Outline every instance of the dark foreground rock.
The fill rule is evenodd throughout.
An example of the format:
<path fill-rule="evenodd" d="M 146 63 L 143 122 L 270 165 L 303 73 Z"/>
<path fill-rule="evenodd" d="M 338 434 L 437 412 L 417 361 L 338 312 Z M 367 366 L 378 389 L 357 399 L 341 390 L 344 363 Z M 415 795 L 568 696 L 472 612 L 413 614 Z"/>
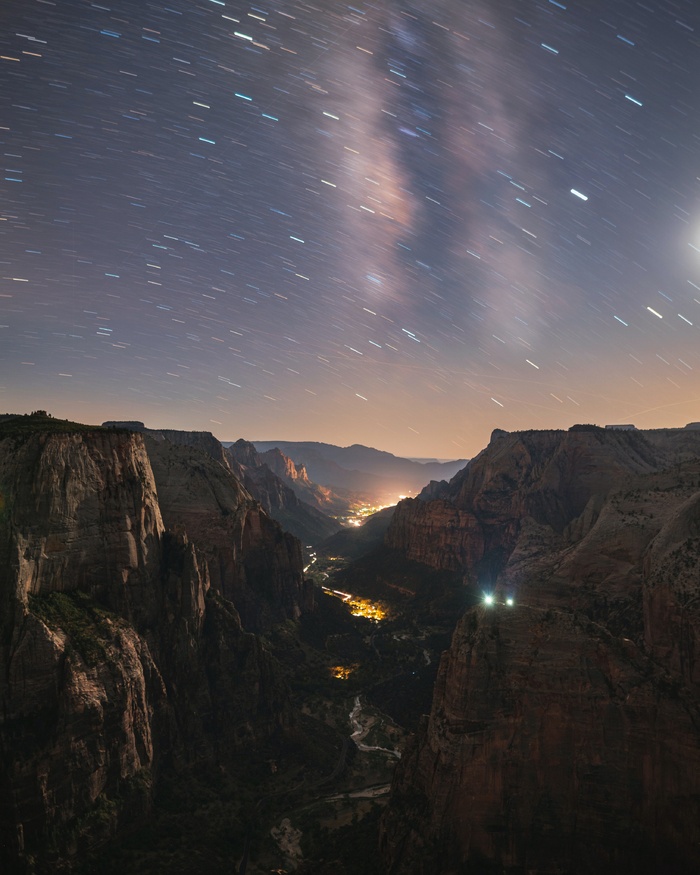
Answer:
<path fill-rule="evenodd" d="M 700 871 L 699 710 L 695 697 L 629 642 L 625 644 L 585 618 L 558 611 L 502 607 L 471 609 L 461 622 L 440 667 L 432 712 L 397 769 L 390 806 L 383 824 L 383 848 L 388 872 L 416 875 L 496 872 L 519 873 L 688 873 Z"/>
<path fill-rule="evenodd" d="M 383 826 L 382 848 L 388 872 L 427 875 L 462 873 L 688 873 L 700 871 L 700 447 L 697 433 L 681 430 L 616 432 L 583 425 L 566 432 L 495 433 L 489 447 L 452 480 L 398 506 L 387 534 L 387 544 L 399 553 L 430 568 L 461 573 L 466 591 L 493 597 L 494 605 L 468 609 L 441 664 L 430 714 L 399 767 Z"/>
<path fill-rule="evenodd" d="M 299 544 L 270 520 L 225 467 L 210 456 L 165 442 L 148 444 L 142 434 L 88 428 L 24 417 L 4 423 L 0 432 L 0 870 L 4 872 L 65 872 L 90 849 L 136 826 L 148 816 L 161 776 L 203 764 L 225 775 L 243 754 L 252 762 L 256 751 L 275 738 L 281 744 L 293 734 L 295 718 L 274 660 L 259 637 L 251 632 L 299 615 L 313 605 L 313 596 L 303 582 Z M 248 628 L 234 602 L 239 597 Z"/>

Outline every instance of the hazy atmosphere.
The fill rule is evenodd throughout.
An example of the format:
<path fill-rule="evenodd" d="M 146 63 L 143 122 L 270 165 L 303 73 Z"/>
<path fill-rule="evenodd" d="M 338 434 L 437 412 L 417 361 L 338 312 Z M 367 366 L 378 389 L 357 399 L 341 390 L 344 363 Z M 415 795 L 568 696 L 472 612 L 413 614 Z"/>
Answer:
<path fill-rule="evenodd" d="M 81 421 L 140 418 L 153 426 L 212 430 L 218 437 L 364 443 L 406 456 L 469 457 L 485 446 L 491 429 L 564 427 L 576 422 L 632 422 L 645 429 L 699 419 L 700 230 L 697 87 L 700 77 L 699 14 L 692 0 L 668 4 L 512 0 L 356 3 L 134 2 L 7 0 L 1 10 L 0 138 L 4 157 L 0 230 L 0 412 L 38 408 Z"/>

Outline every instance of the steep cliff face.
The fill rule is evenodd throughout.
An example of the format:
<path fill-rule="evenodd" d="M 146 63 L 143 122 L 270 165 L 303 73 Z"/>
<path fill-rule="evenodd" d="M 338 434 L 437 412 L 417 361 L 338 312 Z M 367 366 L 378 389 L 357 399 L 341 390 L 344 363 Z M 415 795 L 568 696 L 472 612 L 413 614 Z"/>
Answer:
<path fill-rule="evenodd" d="M 137 431 L 149 437 L 152 446 L 157 444 L 187 448 L 210 458 L 233 473 L 247 492 L 262 505 L 265 513 L 305 544 L 314 544 L 338 530 L 338 525 L 321 511 L 332 509 L 331 493 L 310 482 L 303 466 L 297 466 L 277 450 L 270 452 L 264 459 L 256 450 L 254 445 L 241 439 L 226 449 L 211 432 L 145 428 L 144 423 L 111 421 L 104 423 L 106 427 Z"/>
<path fill-rule="evenodd" d="M 446 504 L 465 515 L 472 533 L 479 532 L 481 558 L 486 560 L 491 575 L 502 566 L 515 545 L 522 521 L 528 518 L 559 533 L 573 520 L 581 515 L 592 496 L 606 493 L 612 485 L 621 485 L 630 479 L 658 470 L 670 462 L 670 448 L 653 446 L 641 432 L 622 432 L 580 427 L 567 432 L 553 431 L 511 433 L 496 432 L 489 446 L 447 484 L 438 484 L 428 495 L 438 494 L 439 498 L 425 501 L 420 498 L 399 503 L 386 539 L 387 546 L 405 551 L 408 557 L 437 568 L 452 568 L 456 562 L 476 572 L 479 560 L 469 547 L 470 556 L 458 559 L 464 553 L 462 525 L 456 525 L 453 516 L 445 512 Z M 444 519 L 444 524 L 426 525 L 426 521 L 434 516 Z M 440 549 L 434 548 L 436 538 L 442 544 Z"/>
<path fill-rule="evenodd" d="M 60 860 L 75 853 L 86 842 L 103 840 L 148 812 L 157 760 L 175 739 L 173 710 L 169 705 L 164 680 L 145 641 L 130 624 L 96 606 L 91 600 L 56 593 L 31 599 L 11 642 L 3 641 L 0 736 L 3 754 L 0 772 L 0 859 L 6 872 L 23 871 L 22 861 L 46 854 Z"/>
<path fill-rule="evenodd" d="M 169 429 L 146 429 L 145 432 L 155 441 L 160 442 L 164 441 L 173 445 L 192 448 L 210 457 L 225 467 L 229 467 L 229 459 L 224 447 L 214 435 L 209 432 L 189 431 Z"/>
<path fill-rule="evenodd" d="M 471 609 L 458 626 L 451 647 L 441 662 L 431 716 L 397 769 L 390 806 L 384 820 L 382 842 L 389 873 L 414 875 L 500 872 L 509 873 L 692 873 L 700 868 L 700 748 L 697 743 L 700 718 L 697 699 L 629 642 L 620 641 L 584 618 L 557 611 L 503 606 Z"/>
<path fill-rule="evenodd" d="M 165 441 L 178 446 L 185 446 L 195 449 L 228 467 L 228 457 L 222 444 L 210 431 L 192 431 L 172 429 L 155 429 L 149 428 L 141 421 L 106 421 L 102 425 L 107 428 L 112 428 L 132 432 L 137 432 L 148 435 L 156 441 L 160 442 Z"/>
<path fill-rule="evenodd" d="M 451 571 L 466 567 L 476 567 L 484 554 L 484 533 L 478 517 L 472 512 L 461 510 L 449 501 L 438 499 L 423 501 L 419 499 L 405 499 L 397 505 L 384 542 L 391 548 L 401 550 L 408 558 L 436 569 Z"/>
<path fill-rule="evenodd" d="M 0 545 L 0 584 L 2 593 L 24 603 L 28 596 L 78 588 L 93 595 L 102 595 L 112 607 L 127 615 L 140 605 L 132 603 L 159 568 L 159 541 L 164 529 L 149 461 L 142 439 L 134 434 L 95 432 L 67 434 L 34 434 L 26 440 L 7 437 L 0 446 L 0 487 L 4 508 L 0 523 L 5 531 Z"/>
<path fill-rule="evenodd" d="M 700 721 L 700 442 L 687 432 L 681 439 L 675 432 L 607 432 L 590 428 L 561 433 L 496 434 L 490 446 L 448 485 L 439 487 L 440 498 L 401 503 L 388 534 L 389 543 L 432 567 L 461 569 L 466 585 L 494 595 L 495 606 L 471 609 L 462 620 L 440 670 L 430 717 L 399 768 L 385 824 L 384 847 L 390 873 L 527 872 L 539 873 L 696 872 L 700 866 L 697 823 L 700 771 L 697 743 Z"/>
<path fill-rule="evenodd" d="M 311 488 L 311 482 L 308 477 L 306 469 L 303 463 L 296 463 L 277 448 L 273 448 L 269 450 L 259 454 L 260 459 L 276 474 L 282 478 L 293 482 L 302 487 Z"/>
<path fill-rule="evenodd" d="M 313 607 L 313 591 L 303 580 L 301 549 L 297 539 L 281 529 L 280 525 L 269 517 L 243 487 L 231 470 L 212 458 L 198 453 L 187 445 L 176 446 L 167 441 L 156 441 L 147 435 L 146 440 L 164 521 L 169 529 L 183 528 L 199 551 L 206 559 L 212 584 L 217 591 L 234 603 L 247 630 L 259 631 L 288 618 L 294 618 Z"/>
<path fill-rule="evenodd" d="M 696 690 L 700 690 L 700 577 L 700 490 L 680 504 L 675 513 L 669 514 L 644 557 L 644 622 L 645 644 L 654 657 L 662 662 Z M 697 468 L 692 472 L 700 485 Z"/>
<path fill-rule="evenodd" d="M 142 435 L 38 424 L 33 429 L 0 431 L 0 869 L 23 872 L 33 858 L 36 872 L 60 871 L 81 848 L 103 841 L 149 812 L 154 784 L 164 769 L 176 769 L 201 759 L 225 766 L 230 757 L 287 731 L 294 719 L 272 659 L 258 638 L 243 629 L 239 614 L 223 590 L 236 589 L 227 579 L 226 557 L 251 599 L 245 606 L 259 625 L 296 614 L 308 601 L 303 589 L 299 545 L 266 517 L 230 474 L 214 484 L 212 459 L 198 454 L 199 472 L 189 481 L 179 453 L 192 452 L 174 446 L 169 475 L 164 442 L 151 452 L 161 481 L 157 482 Z M 178 500 L 196 503 L 178 519 Z M 217 515 L 236 524 L 217 527 Z M 225 554 L 224 537 L 235 542 Z M 172 516 L 178 531 L 165 528 Z"/>
<path fill-rule="evenodd" d="M 319 511 L 326 513 L 343 513 L 347 511 L 348 502 L 335 493 L 328 487 L 322 486 L 310 480 L 308 474 L 307 469 L 303 462 L 295 462 L 276 447 L 259 454 L 259 459 L 276 475 L 293 490 L 299 499 Z"/>
<path fill-rule="evenodd" d="M 321 510 L 332 509 L 333 502 L 325 501 L 323 490 L 308 480 L 304 467 L 297 465 L 277 450 L 272 450 L 264 454 L 259 454 L 252 443 L 240 439 L 227 450 L 228 457 L 237 475 L 248 491 L 259 501 L 266 512 L 305 544 L 315 544 L 338 531 L 339 525 Z"/>

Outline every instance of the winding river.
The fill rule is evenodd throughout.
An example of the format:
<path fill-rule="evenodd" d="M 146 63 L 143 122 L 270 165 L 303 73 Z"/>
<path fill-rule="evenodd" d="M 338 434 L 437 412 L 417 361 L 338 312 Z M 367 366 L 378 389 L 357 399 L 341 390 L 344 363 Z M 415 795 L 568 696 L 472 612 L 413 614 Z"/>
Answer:
<path fill-rule="evenodd" d="M 363 751 L 378 751 L 390 754 L 398 759 L 401 755 L 400 751 L 379 746 L 373 746 L 364 744 L 363 739 L 366 737 L 372 726 L 371 720 L 364 724 L 361 719 L 362 711 L 361 696 L 355 696 L 354 705 L 349 715 L 349 719 L 353 730 L 351 738 L 358 748 Z"/>

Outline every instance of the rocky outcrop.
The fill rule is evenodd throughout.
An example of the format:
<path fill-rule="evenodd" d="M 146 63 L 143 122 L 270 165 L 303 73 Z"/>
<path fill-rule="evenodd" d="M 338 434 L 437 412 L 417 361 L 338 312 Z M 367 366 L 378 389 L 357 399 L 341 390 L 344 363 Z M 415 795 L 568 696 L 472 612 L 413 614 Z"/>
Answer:
<path fill-rule="evenodd" d="M 489 446 L 446 485 L 442 486 L 436 505 L 417 499 L 399 503 L 386 539 L 387 546 L 405 551 L 408 557 L 434 567 L 451 568 L 461 550 L 462 528 L 446 510 L 444 502 L 463 514 L 469 515 L 471 529 L 480 529 L 481 553 L 491 555 L 489 573 L 494 574 L 498 564 L 502 566 L 515 545 L 522 520 L 528 518 L 561 533 L 571 521 L 580 516 L 593 495 L 606 493 L 611 486 L 662 468 L 669 460 L 669 452 L 650 443 L 641 432 L 606 431 L 592 426 L 562 432 L 554 431 L 511 433 L 497 432 Z M 425 519 L 431 517 L 431 509 L 443 518 L 444 525 L 425 527 Z M 437 536 L 444 548 L 436 551 L 433 544 Z"/>
<path fill-rule="evenodd" d="M 700 689 L 700 583 L 699 579 L 700 533 L 700 490 L 681 503 L 674 513 L 668 515 L 644 557 L 644 611 L 644 641 L 651 654 L 681 677 L 684 682 L 696 689 Z"/>
<path fill-rule="evenodd" d="M 228 457 L 222 444 L 210 431 L 194 431 L 171 429 L 154 429 L 146 427 L 142 421 L 105 421 L 102 426 L 107 428 L 140 433 L 149 435 L 154 441 L 161 442 L 166 441 L 177 446 L 186 446 L 199 451 L 228 467 Z"/>
<path fill-rule="evenodd" d="M 460 623 L 440 669 L 431 714 L 398 771 L 384 827 L 384 850 L 389 872 L 449 875 L 456 872 L 557 873 L 691 873 L 700 868 L 698 821 L 700 790 L 700 438 L 691 431 L 624 431 L 579 427 L 566 432 L 497 433 L 488 448 L 432 499 L 401 502 L 386 537 L 392 547 L 433 568 L 457 569 L 474 595 L 492 594 L 494 606 L 471 608 Z"/>
<path fill-rule="evenodd" d="M 160 539 L 164 528 L 150 464 L 142 438 L 129 433 L 95 432 L 66 434 L 36 433 L 24 441 L 6 437 L 0 449 L 0 489 L 3 495 L 4 512 L 0 521 L 4 530 L 0 548 L 0 590 L 4 596 L 24 605 L 28 596 L 77 589 L 108 602 L 110 607 L 131 618 L 142 609 L 141 598 L 159 567 Z"/>
<path fill-rule="evenodd" d="M 229 467 L 185 444 L 179 446 L 147 436 L 146 440 L 164 522 L 172 530 L 184 529 L 207 563 L 213 588 L 236 605 L 246 629 L 260 631 L 287 618 L 295 618 L 313 607 L 313 589 L 304 583 L 300 542 L 268 516 L 245 489 Z"/>
<path fill-rule="evenodd" d="M 346 513 L 348 509 L 348 501 L 332 491 L 329 487 L 322 486 L 310 480 L 304 462 L 296 463 L 277 448 L 273 448 L 259 454 L 260 461 L 285 483 L 290 486 L 299 499 L 314 508 L 326 514 L 333 513 L 337 514 Z"/>
<path fill-rule="evenodd" d="M 5 871 L 20 871 L 23 860 L 48 854 L 57 858 L 72 856 L 86 841 L 101 841 L 149 812 L 156 761 L 174 740 L 173 712 L 169 705 L 164 680 L 143 637 L 119 617 L 97 609 L 91 601 L 81 601 L 64 594 L 32 599 L 12 643 L 4 642 L 3 677 L 0 692 L 3 714 L 0 724 L 3 758 L 0 774 L 0 857 Z"/>
<path fill-rule="evenodd" d="M 160 774 L 198 762 L 212 762 L 224 770 L 239 750 L 248 752 L 290 731 L 294 718 L 273 660 L 260 639 L 245 628 L 232 598 L 239 597 L 252 627 L 261 628 L 311 606 L 302 578 L 299 544 L 268 518 L 227 469 L 208 455 L 120 430 L 93 430 L 64 423 L 9 421 L 0 432 L 0 868 L 5 872 L 24 872 L 31 863 L 37 873 L 61 871 L 84 847 L 96 845 L 147 816 Z"/>
<path fill-rule="evenodd" d="M 327 510 L 333 504 L 330 491 L 326 492 L 309 481 L 303 466 L 298 466 L 276 449 L 260 455 L 252 444 L 240 439 L 226 451 L 233 469 L 246 488 L 261 504 L 267 513 L 306 545 L 313 545 L 338 531 L 339 525 L 318 508 L 324 504 Z"/>
<path fill-rule="evenodd" d="M 192 448 L 212 458 L 226 468 L 230 467 L 228 456 L 223 446 L 213 434 L 209 432 L 189 431 L 169 429 L 145 429 L 145 433 L 158 442 L 166 442 L 173 445 Z"/>
<path fill-rule="evenodd" d="M 432 712 L 397 769 L 389 809 L 384 819 L 382 840 L 388 875 L 456 875 L 460 873 L 664 873 L 696 873 L 700 867 L 700 749 L 698 742 L 700 715 L 696 698 L 631 643 L 611 637 L 601 626 L 566 612 L 502 606 L 470 609 L 458 626 L 451 647 L 441 661 Z"/>
<path fill-rule="evenodd" d="M 306 469 L 303 463 L 298 464 L 292 461 L 289 457 L 284 455 L 278 448 L 273 448 L 265 452 L 259 454 L 260 460 L 272 471 L 280 477 L 295 483 L 300 487 L 311 488 L 311 482 L 308 477 Z"/>
<path fill-rule="evenodd" d="M 478 519 L 472 512 L 459 510 L 452 502 L 438 499 L 426 502 L 416 499 L 406 499 L 397 506 L 389 526 L 385 541 L 390 548 L 402 550 L 408 558 L 437 569 L 451 571 L 467 567 L 476 567 L 484 552 L 484 535 Z"/>
<path fill-rule="evenodd" d="M 103 426 L 117 429 L 138 431 L 148 436 L 153 443 L 186 447 L 208 456 L 233 473 L 251 496 L 261 504 L 266 514 L 278 522 L 287 531 L 306 544 L 314 544 L 338 530 L 338 525 L 322 511 L 334 509 L 332 493 L 310 482 L 303 466 L 297 466 L 289 459 L 276 450 L 261 456 L 252 444 L 241 439 L 230 447 L 224 447 L 211 432 L 147 428 L 140 422 L 108 421 Z"/>

